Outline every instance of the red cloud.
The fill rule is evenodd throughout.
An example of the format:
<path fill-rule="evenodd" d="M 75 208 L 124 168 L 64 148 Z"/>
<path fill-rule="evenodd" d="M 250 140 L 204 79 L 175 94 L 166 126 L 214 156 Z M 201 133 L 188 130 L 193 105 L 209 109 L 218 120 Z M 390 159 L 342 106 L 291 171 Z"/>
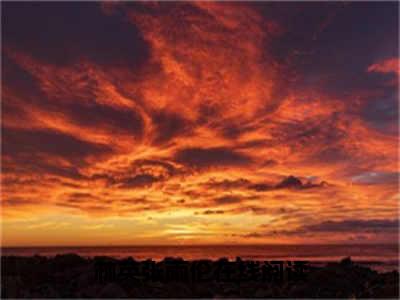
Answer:
<path fill-rule="evenodd" d="M 394 73 L 398 75 L 400 74 L 399 62 L 399 58 L 394 57 L 394 58 L 385 59 L 373 64 L 368 67 L 368 72 L 388 73 Z"/>

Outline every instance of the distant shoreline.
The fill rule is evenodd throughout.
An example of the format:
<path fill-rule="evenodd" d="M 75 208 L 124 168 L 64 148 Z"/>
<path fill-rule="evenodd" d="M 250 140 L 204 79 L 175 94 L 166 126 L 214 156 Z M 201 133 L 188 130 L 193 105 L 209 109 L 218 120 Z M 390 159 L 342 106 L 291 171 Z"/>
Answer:
<path fill-rule="evenodd" d="M 358 260 L 352 259 L 353 262 L 358 265 L 369 268 L 380 273 L 390 272 L 395 271 L 399 271 L 400 267 L 398 261 L 368 261 Z M 93 259 L 97 257 L 106 257 L 112 259 L 119 260 L 132 259 L 140 261 L 151 260 L 155 262 L 159 262 L 165 259 L 165 257 L 161 259 L 154 259 L 150 257 L 142 259 L 138 259 L 133 256 L 92 256 L 78 255 L 84 259 Z M 1 255 L 0 257 L 13 257 L 26 258 L 28 259 L 36 257 L 42 257 L 50 260 L 55 258 L 56 256 L 69 255 L 64 253 L 63 254 L 45 255 L 35 254 L 37 255 Z M 339 262 L 341 259 L 335 260 L 307 260 L 310 266 L 317 267 L 322 267 Z M 226 259 L 229 261 L 234 261 L 234 258 L 221 257 L 214 259 L 205 257 L 201 259 L 189 259 L 186 261 L 191 262 L 201 260 L 207 260 L 216 261 L 222 259 Z M 282 259 L 278 258 L 270 258 L 266 260 L 288 261 L 292 261 L 294 260 Z M 265 261 L 255 259 L 243 258 L 243 260 L 248 261 Z M 181 259 L 181 257 L 170 257 L 176 259 Z"/>
<path fill-rule="evenodd" d="M 160 261 L 165 257 L 181 257 L 186 260 L 207 259 L 211 259 L 215 260 L 224 257 L 231 259 L 235 259 L 238 255 L 244 259 L 259 260 L 308 260 L 313 264 L 319 266 L 338 261 L 344 257 L 350 257 L 359 264 L 370 267 L 380 272 L 395 270 L 399 270 L 399 245 L 395 244 L 371 244 L 367 245 L 355 244 L 343 244 L 303 245 L 279 244 L 264 244 L 262 245 L 172 245 L 148 246 L 144 245 L 136 246 L 63 246 L 17 247 L 1 247 L 1 255 L 8 255 L 28 256 L 39 255 L 49 257 L 53 257 L 59 254 L 75 253 L 83 257 L 90 258 L 96 256 L 107 256 L 120 259 L 130 257 L 140 260 L 151 258 L 156 261 Z"/>
<path fill-rule="evenodd" d="M 109 244 L 105 245 L 30 245 L 0 246 L 0 249 L 30 248 L 111 248 L 118 247 L 122 248 L 141 247 L 139 248 L 148 247 L 194 247 L 192 248 L 199 247 L 254 247 L 271 246 L 275 247 L 282 246 L 294 246 L 292 247 L 301 246 L 363 246 L 387 246 L 400 248 L 400 245 L 397 243 L 310 243 L 308 244 L 304 243 L 300 244 L 292 243 L 282 244 L 278 243 L 274 244 L 270 243 L 258 243 L 252 244 L 188 244 L 187 245 L 183 244 L 179 245 L 173 244 L 162 244 L 158 245 L 156 244 L 152 245 L 140 244 L 134 245 L 136 244 L 129 245 L 125 244 L 119 245 L 113 245 Z"/>

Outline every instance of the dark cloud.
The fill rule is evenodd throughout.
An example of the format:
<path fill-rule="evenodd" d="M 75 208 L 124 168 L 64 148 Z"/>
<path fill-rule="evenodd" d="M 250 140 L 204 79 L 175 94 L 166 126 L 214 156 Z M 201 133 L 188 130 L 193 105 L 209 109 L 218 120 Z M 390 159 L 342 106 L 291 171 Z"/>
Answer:
<path fill-rule="evenodd" d="M 374 128 L 384 133 L 389 134 L 396 136 L 398 135 L 398 129 L 397 123 L 399 119 L 399 111 L 398 90 L 396 89 L 380 96 L 375 96 L 370 99 L 364 106 L 361 111 L 361 117 L 369 123 Z"/>
<path fill-rule="evenodd" d="M 268 17 L 276 20 L 285 25 L 285 33 L 277 37 L 274 42 L 266 46 L 278 61 L 290 65 L 293 74 L 301 74 L 293 84 L 299 88 L 316 88 L 337 96 L 342 96 L 365 87 L 376 88 L 385 81 L 379 77 L 374 77 L 364 73 L 370 63 L 386 57 L 398 56 L 398 42 L 396 38 L 398 34 L 398 2 L 376 3 L 372 2 L 364 3 L 359 2 L 343 3 L 331 3 L 305 3 L 276 5 L 273 10 L 269 4 L 261 11 Z M 360 49 L 369 49 L 368 53 L 360 54 Z M 273 11 L 280 11 L 274 14 Z"/>
<path fill-rule="evenodd" d="M 189 122 L 179 115 L 174 113 L 170 113 L 165 111 L 161 111 L 154 113 L 152 119 L 154 124 L 156 128 L 156 135 L 154 139 L 154 144 L 162 144 L 168 142 L 175 137 L 186 133 L 190 130 L 190 126 Z"/>
<path fill-rule="evenodd" d="M 213 199 L 214 203 L 218 205 L 222 205 L 238 203 L 242 201 L 247 199 L 245 196 L 243 199 L 243 197 L 232 195 L 228 195 L 219 197 Z"/>
<path fill-rule="evenodd" d="M 40 88 L 38 80 L 28 72 L 20 66 L 13 60 L 6 55 L 4 51 L 2 53 L 2 88 L 7 87 L 18 93 L 25 93 L 26 96 L 33 93 L 37 94 L 40 93 Z"/>
<path fill-rule="evenodd" d="M 314 188 L 319 187 L 325 187 L 329 185 L 324 181 L 317 183 L 313 183 L 310 181 L 304 183 L 298 178 L 294 176 L 289 176 L 284 178 L 276 184 L 268 183 L 253 183 L 246 179 L 241 178 L 236 180 L 226 180 L 228 179 L 218 181 L 210 180 L 202 185 L 209 189 L 215 189 L 225 191 L 240 189 L 247 189 L 252 190 L 258 192 L 262 192 L 273 191 L 281 189 L 294 189 L 298 190 Z"/>
<path fill-rule="evenodd" d="M 266 191 L 273 190 L 274 188 L 274 187 L 268 184 L 260 183 L 256 184 L 253 184 L 248 186 L 249 189 L 261 192 L 262 191 Z"/>
<path fill-rule="evenodd" d="M 139 138 L 143 135 L 144 123 L 142 116 L 136 111 L 129 109 L 115 108 L 110 106 L 92 102 L 90 98 L 95 96 L 91 90 L 86 95 L 75 95 L 76 99 L 67 99 L 68 96 L 63 96 L 62 100 L 43 94 L 39 89 L 29 90 L 31 94 L 24 92 L 21 96 L 21 103 L 25 103 L 29 105 L 34 105 L 41 110 L 50 114 L 54 113 L 64 115 L 73 124 L 85 128 L 91 128 L 96 129 L 100 128 L 116 134 L 124 134 Z M 4 111 L 3 115 L 7 116 L 10 113 L 18 117 L 26 119 L 27 117 L 21 107 L 23 104 L 14 104 L 10 99 L 6 99 L 3 104 Z M 16 86 L 14 92 L 21 94 L 20 90 L 23 89 L 23 86 Z M 22 73 L 18 76 L 24 76 L 29 73 Z M 22 79 L 14 83 L 19 85 Z"/>
<path fill-rule="evenodd" d="M 71 102 L 68 104 L 63 104 L 55 103 L 49 99 L 49 101 L 43 101 L 42 99 L 40 104 L 45 110 L 58 112 L 62 112 L 68 116 L 72 122 L 82 127 L 103 128 L 107 128 L 118 133 L 129 134 L 133 136 L 140 137 L 143 135 L 144 123 L 141 116 L 138 112 L 131 110 L 116 109 L 109 106 L 103 105 L 97 103 L 93 104 L 88 103 L 84 104 L 80 104 L 76 102 Z"/>
<path fill-rule="evenodd" d="M 252 207 L 248 207 L 249 211 L 250 211 L 254 214 L 257 215 L 261 215 L 269 213 L 271 210 L 267 208 L 263 207 L 253 206 Z"/>
<path fill-rule="evenodd" d="M 95 196 L 90 193 L 80 192 L 73 192 L 75 193 L 70 193 L 66 194 L 66 196 L 67 202 L 72 203 L 82 203 L 87 202 L 89 203 L 93 201 L 94 200 L 99 200 L 98 197 Z"/>
<path fill-rule="evenodd" d="M 13 96 L 19 96 L 18 103 L 15 103 L 14 98 L 7 94 L 2 102 L 2 115 L 6 120 L 12 117 L 15 119 L 23 119 L 28 122 L 30 118 L 24 110 L 25 103 L 28 108 L 33 105 L 42 111 L 51 114 L 63 115 L 71 123 L 77 126 L 96 129 L 99 128 L 117 134 L 122 134 L 131 135 L 137 138 L 142 136 L 144 128 L 144 122 L 140 113 L 131 109 L 116 108 L 111 106 L 93 102 L 92 99 L 97 97 L 98 83 L 84 74 L 81 79 L 85 87 L 77 92 L 73 95 L 69 95 L 64 93 L 52 95 L 46 94 L 41 90 L 38 79 L 7 56 L 3 54 L 4 61 L 3 86 L 10 90 Z"/>
<path fill-rule="evenodd" d="M 3 127 L 2 134 L 2 171 L 4 174 L 34 175 L 36 177 L 42 178 L 43 182 L 36 182 L 38 186 L 43 185 L 49 180 L 55 180 L 56 177 L 63 178 L 70 180 L 86 180 L 87 178 L 81 173 L 80 169 L 88 165 L 90 157 L 105 158 L 110 156 L 114 151 L 107 145 L 85 142 L 74 137 L 53 131 L 39 130 L 26 130 Z M 63 164 L 59 164 L 60 159 L 68 163 Z M 51 176 L 51 178 L 43 178 L 47 176 Z M 72 183 L 60 183 L 71 185 Z"/>
<path fill-rule="evenodd" d="M 201 213 L 204 215 L 215 215 L 224 214 L 224 211 L 222 210 L 205 210 L 205 211 Z"/>
<path fill-rule="evenodd" d="M 276 165 L 279 163 L 275 160 L 269 159 L 265 161 L 262 164 L 263 167 L 268 167 L 266 166 L 271 167 Z"/>
<path fill-rule="evenodd" d="M 136 27 L 128 21 L 126 17 L 119 10 L 114 14 L 104 14 L 99 3 L 89 2 L 85 3 L 63 2 L 56 3 L 44 2 L 39 3 L 27 2 L 2 3 L 2 31 L 3 43 L 23 51 L 29 48 L 29 53 L 39 60 L 46 63 L 67 65 L 76 62 L 82 58 L 86 58 L 96 63 L 106 66 L 120 66 L 138 69 L 149 57 L 149 47 Z M 112 34 L 103 34 L 106 32 L 112 32 Z"/>
<path fill-rule="evenodd" d="M 6 178 L 8 177 L 2 178 L 2 183 L 4 186 L 5 187 L 12 187 L 20 185 L 33 185 L 38 183 L 39 182 L 35 179 L 29 178 L 30 179 L 15 177 L 14 176 L 12 177 Z"/>
<path fill-rule="evenodd" d="M 347 152 L 342 146 L 336 145 L 332 145 L 334 146 L 328 146 L 323 149 L 310 157 L 310 161 L 314 161 L 318 163 L 327 164 L 329 164 L 341 162 L 345 162 L 349 161 L 354 158 L 352 157 L 351 153 Z"/>
<path fill-rule="evenodd" d="M 300 188 L 304 185 L 303 184 L 300 179 L 297 178 L 293 176 L 289 176 L 285 178 L 280 182 L 280 183 L 276 185 L 276 188 Z"/>
<path fill-rule="evenodd" d="M 181 174 L 181 170 L 177 169 L 174 165 L 168 162 L 159 160 L 151 159 L 145 159 L 141 160 L 138 160 L 134 161 L 133 165 L 132 165 L 134 169 L 141 170 L 148 168 L 161 168 L 168 177 L 176 175 Z"/>
<path fill-rule="evenodd" d="M 305 183 L 304 183 L 298 178 L 294 176 L 290 175 L 291 176 L 286 177 L 280 182 L 275 185 L 274 185 L 263 183 L 252 184 L 248 186 L 249 189 L 254 190 L 260 192 L 267 191 L 271 191 L 281 189 L 297 189 L 297 190 L 313 188 L 319 187 L 323 187 L 327 186 L 327 183 L 323 181 L 317 184 L 309 182 Z"/>
<path fill-rule="evenodd" d="M 263 235 L 265 234 L 254 232 L 251 233 L 239 235 L 237 234 L 232 234 L 232 237 L 236 237 L 253 238 L 264 238 L 267 236 Z"/>
<path fill-rule="evenodd" d="M 353 220 L 333 221 L 328 221 L 313 225 L 308 225 L 303 228 L 304 231 L 319 232 L 369 232 L 373 233 L 394 232 L 398 231 L 399 225 L 399 220 L 382 220 L 378 219 L 366 220 L 358 220 L 357 219 Z"/>
<path fill-rule="evenodd" d="M 127 203 L 127 204 L 134 205 L 148 205 L 152 203 L 152 201 L 147 199 L 148 198 L 122 198 L 117 200 L 120 202 Z"/>
<path fill-rule="evenodd" d="M 341 234 L 356 234 L 367 233 L 378 234 L 399 233 L 399 220 L 391 219 L 372 219 L 368 220 L 356 219 L 347 219 L 349 220 L 335 221 L 326 221 L 319 223 L 310 225 L 306 225 L 293 230 L 270 230 L 243 235 L 248 237 L 251 235 L 256 234 L 252 237 L 256 237 L 285 236 L 310 236 L 321 233 L 332 234 L 336 233 Z M 267 225 L 261 225 L 261 228 L 267 228 L 271 225 L 265 224 Z"/>
<path fill-rule="evenodd" d="M 20 100 L 28 104 L 32 103 L 36 99 L 45 99 L 45 95 L 41 92 L 39 83 L 37 79 L 7 56 L 3 50 L 2 55 L 2 97 L 1 106 L 2 110 L 1 113 L 3 120 L 3 124 L 6 124 L 8 119 L 19 120 L 24 120 L 29 123 L 29 115 L 25 112 L 24 108 L 21 104 L 16 102 L 14 97 L 18 96 Z"/>
<path fill-rule="evenodd" d="M 270 142 L 272 147 L 275 144 L 281 144 L 290 145 L 293 151 L 299 151 L 299 148 L 306 148 L 312 145 L 316 148 L 324 149 L 327 144 L 333 147 L 340 146 L 340 143 L 347 138 L 348 134 L 345 129 L 348 125 L 342 113 L 333 111 L 332 113 L 322 119 L 306 118 L 300 122 L 288 122 L 282 123 L 279 127 L 272 129 L 272 133 L 277 138 Z M 310 105 L 315 100 L 305 99 L 298 102 L 305 105 Z M 305 118 L 307 115 L 305 112 Z"/>
<path fill-rule="evenodd" d="M 135 176 L 131 178 L 125 178 L 118 182 L 122 182 L 116 185 L 123 188 L 133 188 L 144 187 L 149 186 L 156 182 L 160 180 L 160 178 L 154 176 L 149 174 L 141 174 Z"/>
<path fill-rule="evenodd" d="M 210 124 L 208 123 L 212 120 L 218 119 L 216 118 L 220 117 L 221 112 L 221 108 L 218 104 L 210 102 L 204 102 L 199 105 L 198 110 L 199 117 L 198 117 L 197 122 L 199 125 Z"/>
<path fill-rule="evenodd" d="M 239 178 L 241 179 L 233 180 L 227 180 L 227 179 L 219 181 L 211 180 L 203 184 L 206 188 L 216 189 L 225 190 L 236 189 L 246 187 L 250 184 L 250 180 Z"/>
<path fill-rule="evenodd" d="M 89 156 L 100 156 L 112 153 L 112 150 L 106 145 L 91 143 L 80 140 L 74 137 L 53 131 L 27 130 L 9 128 L 5 127 L 2 131 L 2 137 L 3 141 L 2 152 L 4 156 L 28 162 L 31 164 L 37 163 L 35 159 L 42 158 L 46 160 L 51 157 L 57 157 L 62 158 L 74 163 L 80 164 L 84 163 L 85 158 Z"/>
<path fill-rule="evenodd" d="M 145 160 L 137 160 L 128 166 L 124 167 L 117 171 L 113 171 L 108 173 L 98 173 L 91 175 L 90 180 L 97 180 L 104 181 L 107 187 L 115 186 L 121 188 L 138 188 L 151 186 L 153 183 L 165 181 L 171 177 L 182 173 L 182 171 L 174 167 L 171 163 L 159 160 L 143 159 Z"/>
<path fill-rule="evenodd" d="M 352 177 L 351 179 L 353 183 L 362 184 L 398 184 L 400 176 L 400 172 L 381 172 L 377 171 L 379 172 L 365 172 Z"/>
<path fill-rule="evenodd" d="M 80 166 L 73 166 L 65 167 L 56 165 L 52 165 L 48 163 L 41 161 L 35 161 L 30 163 L 25 159 L 26 165 L 18 170 L 20 174 L 26 173 L 30 170 L 34 174 L 50 174 L 54 175 L 58 177 L 63 177 L 75 180 L 84 180 L 85 176 L 81 174 L 80 169 L 79 171 Z M 17 171 L 17 169 L 14 170 Z"/>
<path fill-rule="evenodd" d="M 247 165 L 252 162 L 251 158 L 245 155 L 230 149 L 222 147 L 216 148 L 188 148 L 179 150 L 175 155 L 175 160 L 180 163 L 192 167 L 196 167 L 200 168 L 224 166 L 236 166 Z"/>
<path fill-rule="evenodd" d="M 225 138 L 234 140 L 240 137 L 243 133 L 247 132 L 251 132 L 252 130 L 256 129 L 254 125 L 248 123 L 240 120 L 223 118 L 218 117 L 214 117 L 212 122 L 209 122 L 208 125 L 211 128 L 217 131 L 221 136 Z"/>
<path fill-rule="evenodd" d="M 88 159 L 93 157 L 102 158 L 108 157 L 114 152 L 106 145 L 91 143 L 80 140 L 74 137 L 57 132 L 51 131 L 46 131 L 13 129 L 5 127 L 2 132 L 2 170 L 4 174 L 19 174 L 41 176 L 51 175 L 57 177 L 68 178 L 74 180 L 84 180 L 86 177 L 81 174 L 80 169 L 88 164 Z M 70 164 L 59 164 L 59 160 L 64 160 Z"/>
<path fill-rule="evenodd" d="M 222 134 L 225 138 L 234 139 L 238 138 L 241 134 L 243 129 L 238 126 L 234 125 L 227 125 L 222 128 Z"/>
<path fill-rule="evenodd" d="M 344 3 L 281 3 L 277 5 L 273 3 L 264 3 L 255 4 L 267 20 L 274 20 L 284 28 L 282 34 L 275 36 L 273 42 L 268 41 L 266 47 L 281 66 L 291 74 L 292 79 L 285 88 L 302 91 L 308 90 L 345 103 L 352 110 L 359 106 L 359 111 L 354 111 L 354 118 L 360 117 L 374 128 L 386 134 L 398 135 L 398 84 L 394 74 L 371 73 L 367 71 L 373 63 L 398 56 L 399 17 L 398 12 L 399 4 L 395 2 L 375 3 L 371 2 L 365 3 L 358 2 Z M 334 162 L 351 159 L 333 145 L 335 138 L 325 140 L 334 148 L 320 155 L 320 161 Z M 369 49 L 368 53 L 360 54 L 360 49 Z M 320 137 L 318 141 L 326 141 Z M 338 131 L 327 130 L 333 133 Z"/>
<path fill-rule="evenodd" d="M 22 206 L 31 205 L 35 205 L 39 203 L 41 203 L 36 200 L 30 199 L 18 197 L 11 197 L 13 198 L 3 199 L 1 202 L 2 205 L 7 206 Z"/>

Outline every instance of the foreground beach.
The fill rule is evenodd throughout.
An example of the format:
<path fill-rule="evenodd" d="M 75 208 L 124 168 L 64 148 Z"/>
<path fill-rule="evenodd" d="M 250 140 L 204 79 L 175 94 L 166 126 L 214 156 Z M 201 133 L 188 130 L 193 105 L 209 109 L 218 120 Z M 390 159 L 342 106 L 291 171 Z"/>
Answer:
<path fill-rule="evenodd" d="M 279 297 L 290 298 L 334 298 L 399 298 L 399 271 L 379 273 L 369 268 L 357 265 L 348 258 L 336 263 L 331 263 L 323 267 L 311 266 L 303 262 L 283 262 L 275 261 L 268 263 L 237 259 L 233 261 L 222 259 L 214 261 L 206 260 L 185 261 L 181 259 L 166 258 L 160 262 L 148 261 L 136 261 L 132 258 L 124 259 L 117 259 L 106 257 L 84 258 L 74 254 L 66 254 L 48 258 L 41 256 L 24 257 L 14 256 L 2 256 L 1 298 L 173 298 L 275 298 Z"/>

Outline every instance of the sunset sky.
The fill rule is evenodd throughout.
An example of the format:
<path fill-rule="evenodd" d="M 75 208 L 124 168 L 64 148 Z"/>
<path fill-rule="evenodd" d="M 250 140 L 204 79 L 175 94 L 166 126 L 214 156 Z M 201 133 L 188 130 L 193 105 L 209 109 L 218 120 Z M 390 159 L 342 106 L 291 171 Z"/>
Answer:
<path fill-rule="evenodd" d="M 118 2 L 98 3 L 2 2 L 2 246 L 58 245 L 215 244 L 302 243 L 385 243 L 398 241 L 399 166 L 398 162 L 398 97 L 399 77 L 398 2 L 307 3 L 269 2 L 242 3 L 186 2 Z"/>

